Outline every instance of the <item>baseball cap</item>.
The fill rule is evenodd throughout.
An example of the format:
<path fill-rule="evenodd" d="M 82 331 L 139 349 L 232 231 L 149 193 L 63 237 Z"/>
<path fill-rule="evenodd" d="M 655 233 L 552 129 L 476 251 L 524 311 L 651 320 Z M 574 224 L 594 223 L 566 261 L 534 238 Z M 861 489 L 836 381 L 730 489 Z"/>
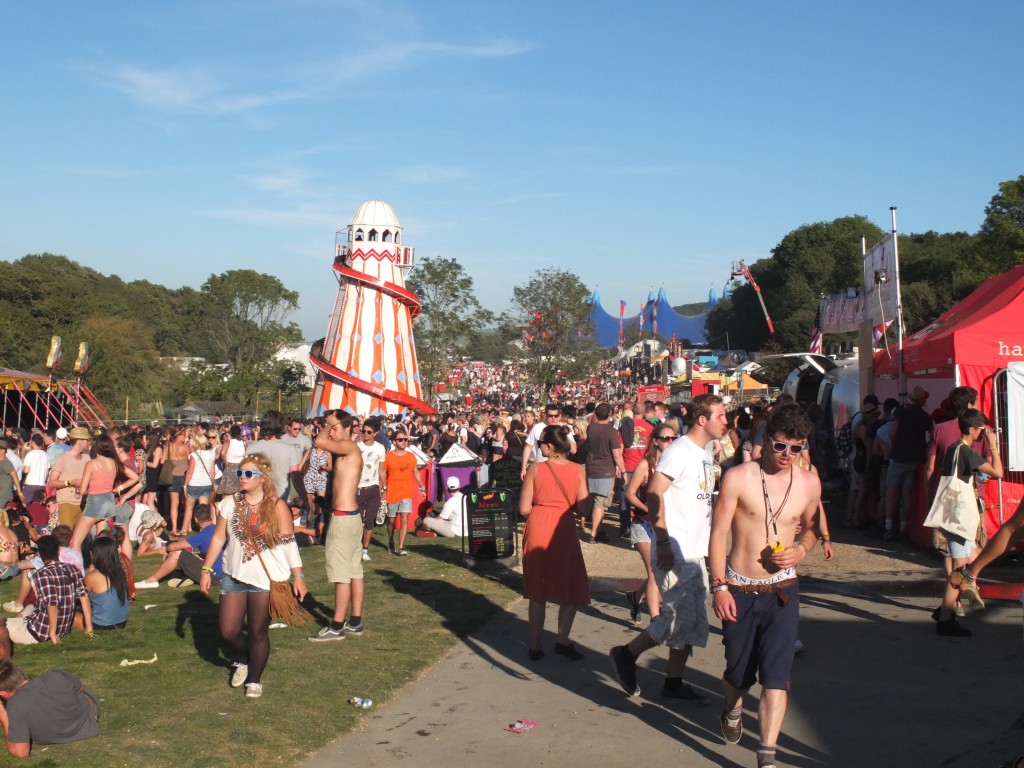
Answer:
<path fill-rule="evenodd" d="M 460 480 L 454 476 L 450 476 L 447 481 L 447 485 L 448 489 L 453 490 L 460 489 L 461 485 Z"/>
<path fill-rule="evenodd" d="M 67 429 L 63 427 L 59 427 L 56 431 L 55 435 L 57 439 L 62 440 L 67 439 L 69 434 Z"/>

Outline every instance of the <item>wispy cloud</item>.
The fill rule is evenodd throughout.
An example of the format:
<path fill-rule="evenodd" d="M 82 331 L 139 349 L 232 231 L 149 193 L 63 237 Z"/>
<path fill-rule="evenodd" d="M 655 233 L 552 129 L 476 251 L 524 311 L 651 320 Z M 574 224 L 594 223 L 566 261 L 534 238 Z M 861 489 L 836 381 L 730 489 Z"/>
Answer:
<path fill-rule="evenodd" d="M 431 184 L 455 181 L 471 178 L 472 174 L 463 168 L 438 164 L 432 164 L 426 163 L 397 170 L 394 174 L 399 181 L 410 184 Z"/>
<path fill-rule="evenodd" d="M 142 107 L 171 113 L 227 115 L 253 112 L 269 106 L 313 98 L 355 81 L 420 65 L 429 60 L 448 58 L 477 59 L 516 56 L 530 50 L 531 44 L 505 39 L 499 39 L 476 44 L 465 44 L 415 41 L 385 45 L 293 67 L 288 71 L 277 71 L 286 85 L 261 89 L 257 87 L 241 88 L 234 80 L 241 77 L 215 67 L 160 68 L 134 64 L 124 64 L 102 74 L 99 79 L 108 87 L 125 95 Z"/>
<path fill-rule="evenodd" d="M 312 183 L 314 176 L 309 170 L 294 168 L 285 168 L 277 171 L 253 175 L 242 176 L 241 180 L 258 190 L 273 193 L 292 198 L 313 196 L 315 191 Z"/>
<path fill-rule="evenodd" d="M 258 207 L 242 207 L 215 209 L 195 212 L 200 216 L 227 220 L 267 228 L 311 228 L 321 231 L 332 231 L 338 228 L 338 223 L 341 218 L 338 210 L 331 209 L 321 204 L 301 204 L 288 208 Z"/>

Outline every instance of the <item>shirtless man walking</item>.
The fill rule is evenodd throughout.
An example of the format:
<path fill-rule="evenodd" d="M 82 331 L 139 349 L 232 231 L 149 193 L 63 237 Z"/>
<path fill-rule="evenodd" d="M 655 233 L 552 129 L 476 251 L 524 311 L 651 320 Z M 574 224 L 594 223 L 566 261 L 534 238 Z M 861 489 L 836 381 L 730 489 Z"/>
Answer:
<path fill-rule="evenodd" d="M 333 454 L 332 497 L 333 509 L 326 539 L 326 566 L 328 579 L 335 584 L 336 604 L 331 624 L 307 639 L 314 642 L 342 640 L 348 635 L 360 635 L 363 631 L 362 615 L 365 582 L 361 557 L 363 524 L 359 512 L 356 495 L 363 464 L 361 452 L 352 438 L 354 418 L 336 409 L 325 415 L 326 428 L 316 438 L 315 446 Z M 351 603 L 351 614 L 349 620 L 344 619 Z"/>
<path fill-rule="evenodd" d="M 723 736 L 729 744 L 739 743 L 742 733 L 742 697 L 757 679 L 762 687 L 759 708 L 761 744 L 757 752 L 757 768 L 776 768 L 775 749 L 785 714 L 799 613 L 799 597 L 796 568 L 818 540 L 818 507 L 821 491 L 817 475 L 795 465 L 813 425 L 797 405 L 785 405 L 773 412 L 766 425 L 764 447 L 760 460 L 740 464 L 724 474 L 718 506 L 713 516 L 709 550 L 709 563 L 715 614 L 722 620 L 726 667 L 723 677 L 725 704 L 720 723 Z M 727 557 L 727 542 L 731 532 L 732 548 Z M 796 540 L 797 523 L 802 532 Z"/>

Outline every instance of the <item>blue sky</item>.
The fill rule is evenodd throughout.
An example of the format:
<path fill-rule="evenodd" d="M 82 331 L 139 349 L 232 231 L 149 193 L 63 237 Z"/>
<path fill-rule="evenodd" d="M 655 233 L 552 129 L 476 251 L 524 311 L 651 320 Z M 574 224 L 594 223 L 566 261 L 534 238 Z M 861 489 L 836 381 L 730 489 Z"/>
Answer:
<path fill-rule="evenodd" d="M 245 267 L 274 274 L 301 296 L 295 319 L 310 340 L 324 334 L 337 287 L 330 271 L 335 236 L 365 199 L 391 202 L 418 257 L 455 257 L 475 280 L 484 305 L 504 310 L 513 287 L 547 266 L 568 269 L 600 291 L 605 308 L 614 313 L 620 298 L 634 314 L 649 290 L 663 284 L 673 304 L 704 300 L 711 285 L 720 292 L 733 260 L 764 258 L 786 233 L 805 223 L 862 213 L 887 230 L 890 205 L 898 205 L 900 231 L 976 231 L 998 183 L 1022 174 L 1024 104 L 1017 81 L 1024 3 L 865 2 L 348 2 L 329 0 L 87 3 L 38 1 L 0 3 L 0 61 L 5 119 L 0 124 L 0 259 L 50 251 L 122 278 L 198 287 L 211 274 Z"/>

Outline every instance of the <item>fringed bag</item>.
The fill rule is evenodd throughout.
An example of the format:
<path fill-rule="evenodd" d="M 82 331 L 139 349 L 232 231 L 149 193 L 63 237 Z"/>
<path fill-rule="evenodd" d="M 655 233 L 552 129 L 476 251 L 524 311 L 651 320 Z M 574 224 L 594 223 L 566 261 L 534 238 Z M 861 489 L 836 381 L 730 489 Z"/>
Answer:
<path fill-rule="evenodd" d="M 258 544 L 255 540 L 249 527 L 243 526 L 252 540 L 253 547 L 270 583 L 270 603 L 269 610 L 272 619 L 280 620 L 293 627 L 300 626 L 306 626 L 316 621 L 299 603 L 292 590 L 292 584 L 288 581 L 276 581 L 272 578 L 262 557 Z"/>

